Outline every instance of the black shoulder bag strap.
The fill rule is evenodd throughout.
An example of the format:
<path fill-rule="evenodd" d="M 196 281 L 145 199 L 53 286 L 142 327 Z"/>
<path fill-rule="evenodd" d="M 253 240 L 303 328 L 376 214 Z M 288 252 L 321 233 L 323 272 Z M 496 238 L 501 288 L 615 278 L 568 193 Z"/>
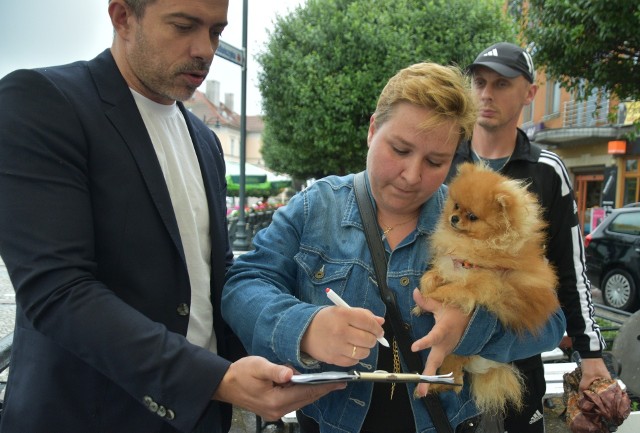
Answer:
<path fill-rule="evenodd" d="M 387 274 L 387 259 L 383 244 L 378 230 L 373 207 L 366 188 L 365 173 L 361 172 L 354 176 L 354 189 L 357 203 L 364 226 L 365 235 L 372 257 L 377 282 L 382 299 L 387 307 L 387 313 L 400 351 L 410 371 L 421 374 L 424 368 L 420 356 L 410 349 L 412 342 L 409 334 L 405 328 L 402 318 L 397 306 L 395 295 L 388 287 L 386 282 Z M 422 398 L 438 433 L 454 433 L 448 420 L 439 398 L 434 393 L 430 393 Z"/>

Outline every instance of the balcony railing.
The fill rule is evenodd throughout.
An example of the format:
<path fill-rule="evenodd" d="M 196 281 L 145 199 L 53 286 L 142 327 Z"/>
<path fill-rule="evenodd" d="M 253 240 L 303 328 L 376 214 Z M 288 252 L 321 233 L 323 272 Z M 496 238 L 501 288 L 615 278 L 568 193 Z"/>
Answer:
<path fill-rule="evenodd" d="M 580 101 L 570 101 L 564 103 L 563 120 L 563 128 L 586 127 L 595 127 L 611 123 L 608 118 L 609 112 L 610 101 L 607 97 L 607 99 Z"/>

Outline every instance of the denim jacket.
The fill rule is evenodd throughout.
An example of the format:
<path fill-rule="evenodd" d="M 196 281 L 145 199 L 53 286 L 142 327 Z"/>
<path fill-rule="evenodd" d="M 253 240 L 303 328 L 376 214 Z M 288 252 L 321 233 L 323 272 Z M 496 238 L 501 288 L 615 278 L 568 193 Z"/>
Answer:
<path fill-rule="evenodd" d="M 222 299 L 223 317 L 243 342 L 249 353 L 265 357 L 274 362 L 291 364 L 301 372 L 352 370 L 301 358 L 300 342 L 314 315 L 322 308 L 331 305 L 324 290 L 329 286 L 351 306 L 368 309 L 378 316 L 385 316 L 385 306 L 380 296 L 353 189 L 353 174 L 342 177 L 331 176 L 320 180 L 293 197 L 289 203 L 274 214 L 271 225 L 257 233 L 253 241 L 255 250 L 240 256 L 228 272 Z M 435 324 L 432 314 L 413 315 L 411 311 L 415 304 L 411 295 L 430 262 L 429 235 L 434 229 L 446 199 L 447 188 L 443 186 L 423 205 L 416 229 L 392 251 L 385 240 L 388 259 L 387 284 L 395 294 L 405 323 L 410 325 L 411 337 L 416 340 L 426 335 Z M 556 312 L 538 335 L 517 336 L 501 326 L 495 317 L 482 308 L 477 308 L 462 339 L 454 352 L 460 355 L 479 355 L 502 363 L 523 358 L 554 348 L 563 336 L 565 321 L 561 309 Z M 359 432 L 368 410 L 373 387 L 373 383 L 350 383 L 345 390 L 336 391 L 303 408 L 303 412 L 320 423 L 320 431 L 334 433 Z M 459 394 L 450 391 L 439 394 L 452 427 L 478 414 L 467 381 Z M 408 384 L 417 433 L 436 432 L 422 400 L 412 398 L 415 386 Z M 353 368 L 363 371 L 376 371 L 378 346 L 372 349 L 369 356 Z M 421 354 L 424 362 L 430 350 L 425 350 Z"/>

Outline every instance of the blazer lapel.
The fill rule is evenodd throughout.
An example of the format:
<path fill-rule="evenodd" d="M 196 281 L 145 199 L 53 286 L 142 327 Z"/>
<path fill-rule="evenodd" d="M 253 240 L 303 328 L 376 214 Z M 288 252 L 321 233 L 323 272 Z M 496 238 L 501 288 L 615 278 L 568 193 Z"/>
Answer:
<path fill-rule="evenodd" d="M 186 262 L 178 227 L 168 189 L 158 159 L 143 121 L 129 88 L 119 71 L 109 50 L 107 49 L 88 64 L 102 100 L 106 103 L 105 114 L 120 134 L 124 143 L 128 146 L 139 168 L 146 185 L 171 238 L 178 249 L 183 261 Z"/>

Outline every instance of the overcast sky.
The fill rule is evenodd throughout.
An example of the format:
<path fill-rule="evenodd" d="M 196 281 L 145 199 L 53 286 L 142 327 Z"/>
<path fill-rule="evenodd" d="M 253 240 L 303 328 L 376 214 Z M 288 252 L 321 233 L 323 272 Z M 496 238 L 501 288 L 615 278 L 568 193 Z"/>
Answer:
<path fill-rule="evenodd" d="M 108 0 L 0 0 L 0 78 L 16 69 L 55 65 L 80 60 L 90 60 L 112 44 L 112 28 L 107 11 Z M 272 29 L 275 16 L 285 15 L 298 5 L 304 4 L 305 0 L 248 0 L 248 24 L 247 115 L 260 114 L 260 96 L 257 86 L 257 65 L 254 56 L 263 49 L 268 36 L 267 31 Z M 240 112 L 241 92 L 241 67 L 216 56 L 208 79 L 215 79 L 221 83 L 221 100 L 227 92 L 234 94 L 236 112 Z M 243 0 L 229 0 L 228 26 L 223 33 L 222 40 L 238 48 L 242 47 Z"/>

